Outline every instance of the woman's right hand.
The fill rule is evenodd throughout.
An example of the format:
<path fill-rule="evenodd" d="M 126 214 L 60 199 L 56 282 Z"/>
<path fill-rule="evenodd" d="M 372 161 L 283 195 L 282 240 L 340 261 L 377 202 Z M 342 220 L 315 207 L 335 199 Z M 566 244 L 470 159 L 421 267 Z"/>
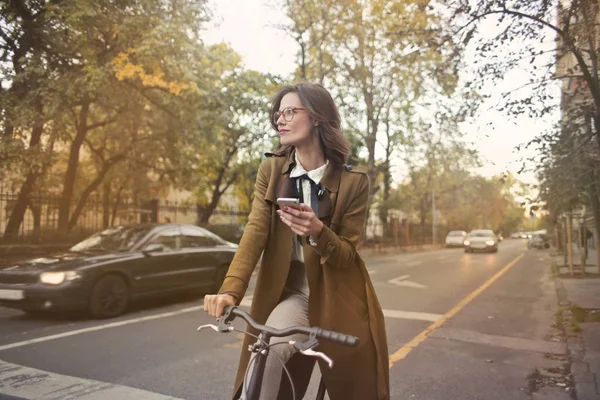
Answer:
<path fill-rule="evenodd" d="M 236 299 L 232 295 L 228 294 L 218 294 L 216 295 L 206 295 L 204 299 L 204 309 L 209 315 L 214 317 L 218 319 L 224 314 L 224 310 L 226 306 L 234 306 L 236 303 Z"/>

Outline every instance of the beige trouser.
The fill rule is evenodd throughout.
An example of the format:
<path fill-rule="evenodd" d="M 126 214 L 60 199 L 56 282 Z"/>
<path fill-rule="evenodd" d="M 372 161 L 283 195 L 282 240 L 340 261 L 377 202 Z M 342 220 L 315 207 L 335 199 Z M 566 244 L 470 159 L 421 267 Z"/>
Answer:
<path fill-rule="evenodd" d="M 280 301 L 270 314 L 265 325 L 278 329 L 282 329 L 292 326 L 309 326 L 308 315 L 308 293 L 303 263 L 293 263 L 289 278 Z M 278 344 L 269 348 L 269 354 L 266 360 L 266 365 L 261 388 L 260 400 L 277 400 L 283 369 L 282 363 L 286 364 L 297 351 L 293 345 L 287 344 Z M 272 337 L 269 344 L 286 343 L 291 340 L 300 341 L 306 340 L 306 335 L 297 334 L 282 338 Z M 246 400 L 245 387 L 249 384 L 253 369 L 257 363 L 251 358 L 247 379 L 243 387 L 241 400 Z"/>

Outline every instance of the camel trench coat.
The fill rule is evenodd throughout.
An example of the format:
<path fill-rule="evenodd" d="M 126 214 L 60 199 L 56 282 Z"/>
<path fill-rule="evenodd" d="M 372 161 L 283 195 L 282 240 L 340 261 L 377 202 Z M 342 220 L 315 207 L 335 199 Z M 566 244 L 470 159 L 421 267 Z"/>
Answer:
<path fill-rule="evenodd" d="M 325 194 L 319 199 L 318 216 L 325 225 L 314 247 L 303 240 L 305 264 L 309 286 L 309 325 L 360 337 L 359 347 L 350 348 L 320 339 L 318 349 L 328 355 L 335 363 L 331 370 L 319 361 L 330 400 L 385 400 L 390 398 L 389 383 L 388 349 L 383 312 L 363 261 L 355 247 L 363 230 L 369 197 L 369 180 L 366 174 L 345 166 L 329 163 L 321 182 Z M 243 298 L 255 266 L 263 253 L 250 313 L 262 325 L 278 303 L 285 284 L 292 256 L 293 232 L 276 214 L 278 197 L 293 197 L 293 185 L 289 174 L 295 164 L 293 152 L 288 156 L 280 156 L 269 153 L 259 168 L 251 212 L 236 254 L 231 264 L 219 293 L 231 293 L 239 301 Z M 247 334 L 242 349 L 235 387 L 234 396 L 239 392 L 251 354 L 246 349 L 254 340 Z"/>

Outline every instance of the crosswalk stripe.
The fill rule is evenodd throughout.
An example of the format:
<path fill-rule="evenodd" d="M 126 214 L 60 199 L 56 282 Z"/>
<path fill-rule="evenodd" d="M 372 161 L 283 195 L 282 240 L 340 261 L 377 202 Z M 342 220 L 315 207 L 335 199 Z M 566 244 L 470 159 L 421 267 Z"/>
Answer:
<path fill-rule="evenodd" d="M 89 400 L 108 399 L 131 400 L 139 399 L 150 400 L 182 400 L 177 398 L 135 388 L 87 379 L 53 373 L 10 363 L 0 360 L 0 399 L 4 395 L 24 399 L 69 400 Z"/>

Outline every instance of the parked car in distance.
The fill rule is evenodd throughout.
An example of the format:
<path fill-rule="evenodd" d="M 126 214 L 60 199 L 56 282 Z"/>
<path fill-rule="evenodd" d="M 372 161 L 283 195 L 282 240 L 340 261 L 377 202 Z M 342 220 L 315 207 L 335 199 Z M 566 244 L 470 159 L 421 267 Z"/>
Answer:
<path fill-rule="evenodd" d="M 550 236 L 545 234 L 533 234 L 531 239 L 529 239 L 527 243 L 527 247 L 530 249 L 546 249 L 550 248 Z"/>
<path fill-rule="evenodd" d="M 486 252 L 497 252 L 499 240 L 495 234 L 492 230 L 482 229 L 472 230 L 467 236 L 464 242 L 465 249 L 464 252 L 469 253 L 477 251 Z"/>
<path fill-rule="evenodd" d="M 447 235 L 445 241 L 446 248 L 447 247 L 464 247 L 464 241 L 467 235 L 468 234 L 464 231 L 450 231 Z"/>
<path fill-rule="evenodd" d="M 74 310 L 87 310 L 95 318 L 115 317 L 125 312 L 131 301 L 138 299 L 185 292 L 204 293 L 217 291 L 224 279 L 228 268 L 237 249 L 237 245 L 224 240 L 211 232 L 198 226 L 182 224 L 145 224 L 113 227 L 97 233 L 77 244 L 64 253 L 28 260 L 0 271 L 0 305 L 32 313 Z"/>

